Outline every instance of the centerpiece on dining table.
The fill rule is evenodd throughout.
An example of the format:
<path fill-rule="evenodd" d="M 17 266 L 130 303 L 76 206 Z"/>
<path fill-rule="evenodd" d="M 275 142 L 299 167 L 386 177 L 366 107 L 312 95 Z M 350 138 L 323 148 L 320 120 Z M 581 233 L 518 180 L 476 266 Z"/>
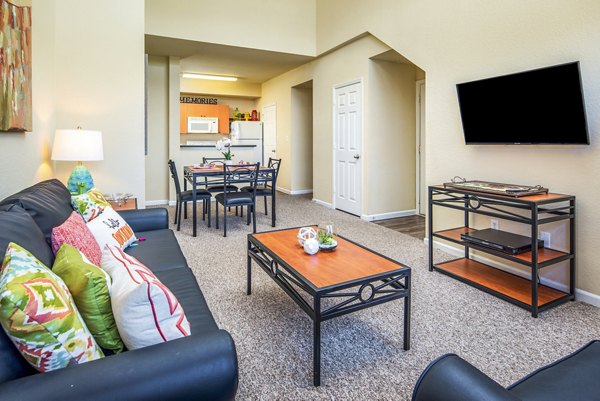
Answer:
<path fill-rule="evenodd" d="M 228 138 L 224 138 L 217 141 L 215 146 L 217 150 L 221 152 L 225 159 L 225 164 L 230 165 L 234 164 L 232 159 L 234 155 L 234 154 L 231 153 L 231 149 L 230 148 L 232 144 L 231 140 Z"/>

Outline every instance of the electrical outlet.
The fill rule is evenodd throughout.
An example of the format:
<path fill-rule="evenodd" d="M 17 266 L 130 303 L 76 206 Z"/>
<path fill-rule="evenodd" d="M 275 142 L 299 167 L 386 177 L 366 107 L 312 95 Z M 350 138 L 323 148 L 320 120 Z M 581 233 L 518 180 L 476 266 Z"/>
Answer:
<path fill-rule="evenodd" d="M 538 238 L 544 241 L 544 247 L 546 248 L 550 248 L 551 246 L 551 236 L 550 232 L 541 231 Z"/>
<path fill-rule="evenodd" d="M 497 230 L 499 230 L 499 221 L 497 220 L 493 220 L 493 218 L 490 222 L 491 224 L 491 228 Z"/>

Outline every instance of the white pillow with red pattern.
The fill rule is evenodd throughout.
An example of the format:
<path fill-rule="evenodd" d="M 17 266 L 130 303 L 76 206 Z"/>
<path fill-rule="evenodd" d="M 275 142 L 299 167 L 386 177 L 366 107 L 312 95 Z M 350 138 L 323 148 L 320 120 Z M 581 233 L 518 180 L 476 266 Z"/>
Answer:
<path fill-rule="evenodd" d="M 119 333 L 128 350 L 140 348 L 190 335 L 190 326 L 182 307 L 172 292 L 144 265 L 135 258 L 124 253 L 119 247 L 107 245 L 103 250 L 101 266 L 112 278 L 111 304 Z"/>

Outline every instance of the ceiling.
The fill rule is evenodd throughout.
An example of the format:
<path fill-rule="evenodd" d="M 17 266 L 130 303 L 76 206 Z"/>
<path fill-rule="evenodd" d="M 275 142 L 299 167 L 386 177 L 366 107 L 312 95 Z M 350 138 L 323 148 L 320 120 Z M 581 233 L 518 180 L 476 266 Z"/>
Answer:
<path fill-rule="evenodd" d="M 158 56 L 175 56 L 180 58 L 181 72 L 190 72 L 221 75 L 229 75 L 238 77 L 240 81 L 251 83 L 261 83 L 308 62 L 315 57 L 278 52 L 186 40 L 150 35 L 145 35 L 145 45 L 146 53 Z"/>

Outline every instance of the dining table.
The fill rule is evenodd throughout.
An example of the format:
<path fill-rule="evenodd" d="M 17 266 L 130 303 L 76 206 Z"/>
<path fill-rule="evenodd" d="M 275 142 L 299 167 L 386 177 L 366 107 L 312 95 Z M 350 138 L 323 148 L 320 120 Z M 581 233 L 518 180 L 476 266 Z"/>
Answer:
<path fill-rule="evenodd" d="M 193 225 L 193 236 L 197 237 L 197 191 L 199 186 L 214 185 L 216 182 L 206 181 L 206 178 L 223 177 L 228 174 L 223 165 L 216 164 L 207 166 L 197 165 L 184 166 L 184 191 L 187 191 L 188 183 L 191 185 L 193 209 L 192 213 Z M 272 227 L 276 227 L 276 192 L 275 188 L 276 178 L 276 168 L 265 166 L 260 166 L 257 182 L 257 185 L 266 185 L 270 184 L 273 189 L 271 207 L 271 221 Z M 243 183 L 248 184 L 245 180 Z"/>

